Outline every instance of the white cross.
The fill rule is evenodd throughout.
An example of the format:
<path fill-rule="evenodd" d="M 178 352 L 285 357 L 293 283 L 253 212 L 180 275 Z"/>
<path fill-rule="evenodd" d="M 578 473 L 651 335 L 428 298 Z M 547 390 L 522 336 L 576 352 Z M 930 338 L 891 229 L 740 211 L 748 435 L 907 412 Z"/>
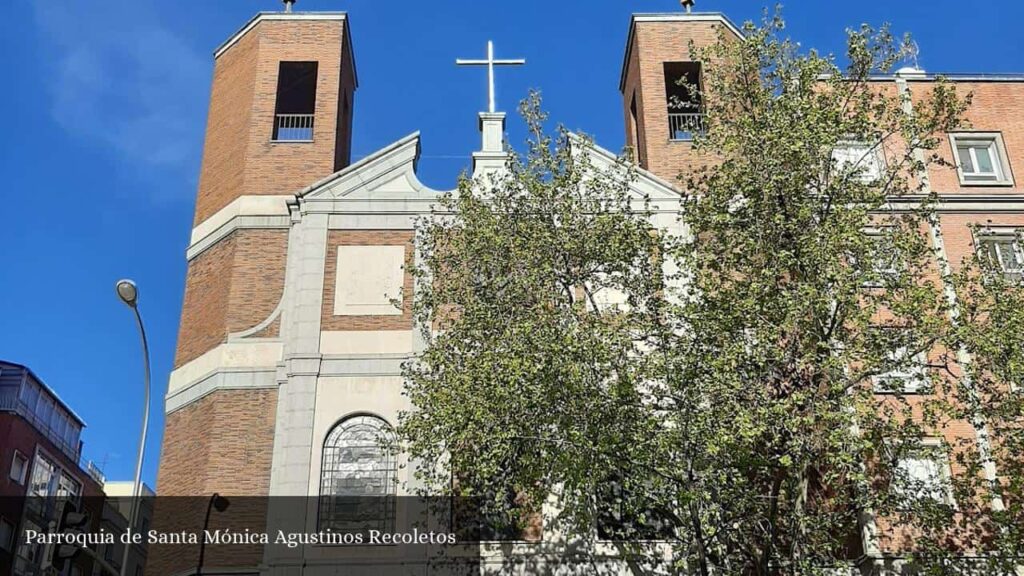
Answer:
<path fill-rule="evenodd" d="M 489 112 L 492 113 L 496 112 L 495 100 L 494 65 L 524 65 L 526 60 L 522 59 L 494 60 L 493 42 L 488 41 L 487 48 L 487 60 L 456 59 L 456 65 L 486 65 L 488 68 L 488 84 L 489 106 Z"/>

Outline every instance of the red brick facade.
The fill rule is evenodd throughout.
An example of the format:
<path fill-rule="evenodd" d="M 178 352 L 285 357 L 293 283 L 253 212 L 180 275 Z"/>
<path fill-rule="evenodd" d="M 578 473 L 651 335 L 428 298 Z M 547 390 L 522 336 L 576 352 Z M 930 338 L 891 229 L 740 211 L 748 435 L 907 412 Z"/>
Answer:
<path fill-rule="evenodd" d="M 197 225 L 241 196 L 292 194 L 349 164 L 353 94 L 356 81 L 345 20 L 261 20 L 217 57 L 195 217 Z M 267 495 L 269 491 L 278 398 L 276 389 L 218 390 L 167 414 L 157 489 L 161 495 Z M 289 232 L 283 229 L 240 228 L 193 257 L 189 265 L 174 367 L 179 368 L 226 341 L 229 334 L 255 327 L 268 318 L 280 302 L 284 291 Z M 413 261 L 412 230 L 328 230 L 319 329 L 326 331 L 412 330 L 413 277 L 408 270 Z M 690 45 L 707 46 L 734 32 L 721 19 L 688 20 L 670 18 L 664 21 L 636 20 L 630 34 L 621 85 L 627 144 L 635 149 L 639 164 L 666 181 L 676 183 L 680 174 L 709 161 L 694 154 L 691 142 L 671 140 L 663 63 L 691 61 Z M 334 316 L 338 246 L 405 246 L 404 306 L 401 315 Z M 1024 163 L 1024 82 L 963 82 L 957 88 L 975 92 L 974 106 L 968 114 L 975 130 L 1002 133 L 1012 173 Z M 319 62 L 313 142 L 272 142 L 278 70 L 280 61 L 315 61 Z M 1024 227 L 1024 214 L 979 210 L 975 212 L 944 213 L 940 218 L 946 251 L 954 266 L 974 251 L 970 223 Z M 929 174 L 933 189 L 940 194 L 1020 195 L 1020 183 L 1001 187 L 961 187 L 955 170 L 936 168 Z M 960 421 L 942 431 L 949 441 L 974 437 L 974 429 Z M 152 554 L 150 574 L 168 573 L 175 559 Z M 280 336 L 279 318 L 253 336 Z M 926 82 L 910 82 L 914 97 L 922 95 Z M 952 160 L 954 151 L 946 142 L 939 153 Z M 877 84 L 880 90 L 898 90 L 895 81 Z"/>
<path fill-rule="evenodd" d="M 964 131 L 989 132 L 1000 132 L 1009 162 L 1008 169 L 1014 184 L 991 186 L 961 186 L 956 170 L 947 167 L 933 166 L 929 173 L 932 188 L 938 193 L 1003 194 L 1024 194 L 1024 182 L 1020 182 L 1024 174 L 1024 134 L 1024 81 L 982 81 L 953 78 L 959 97 L 971 95 L 972 103 L 964 115 L 970 126 Z M 910 81 L 909 86 L 915 100 L 919 100 L 927 94 L 931 81 Z M 953 150 L 950 141 L 946 137 L 937 151 L 946 162 L 954 162 Z"/>
<path fill-rule="evenodd" d="M 208 495 L 217 492 L 227 495 L 268 495 L 277 400 L 277 390 L 220 390 L 167 415 L 159 470 L 157 492 L 162 496 Z"/>
<path fill-rule="evenodd" d="M 27 495 L 31 480 L 32 467 L 37 450 L 81 484 L 83 506 L 92 519 L 92 529 L 98 529 L 102 513 L 103 489 L 95 480 L 61 449 L 22 416 L 9 412 L 0 412 L 0 517 L 9 522 L 18 530 L 22 528 L 21 522 L 25 503 L 23 497 Z M 23 483 L 19 483 L 10 477 L 15 453 L 27 459 Z M 0 574 L 13 574 L 14 553 L 17 549 L 10 552 L 0 547 Z M 82 556 L 73 563 L 86 573 L 92 568 L 92 561 Z"/>
<path fill-rule="evenodd" d="M 198 224 L 240 196 L 293 193 L 347 165 L 350 159 L 351 117 L 356 80 L 345 20 L 261 20 L 216 59 L 194 223 Z M 279 64 L 283 61 L 314 61 L 318 64 L 313 142 L 272 142 Z"/>
<path fill-rule="evenodd" d="M 266 319 L 275 310 L 283 293 L 288 230 L 269 230 L 247 229 L 235 231 L 192 260 L 188 269 L 175 363 L 176 368 L 198 357 L 225 341 L 229 333 L 242 331 L 255 326 Z M 275 322 L 259 335 L 267 337 L 277 335 Z"/>
<path fill-rule="evenodd" d="M 945 254 L 955 270 L 977 250 L 972 225 L 990 226 L 1004 231 L 1024 228 L 1024 212 L 1020 208 L 1024 191 L 1024 79 L 953 77 L 959 96 L 972 95 L 972 104 L 964 116 L 969 124 L 964 133 L 999 133 L 1006 163 L 1003 167 L 1011 182 L 994 185 L 963 185 L 955 168 L 932 165 L 927 173 L 931 191 L 939 195 L 939 224 Z M 664 15 L 647 18 L 635 18 L 628 42 L 621 87 L 627 145 L 635 150 L 638 164 L 670 183 L 678 183 L 680 175 L 710 160 L 694 154 L 691 142 L 670 140 L 664 63 L 690 61 L 690 42 L 700 48 L 716 42 L 725 24 L 700 18 L 690 19 Z M 933 432 L 955 450 L 972 449 L 978 433 L 968 421 L 956 420 Z M 893 552 L 913 545 L 913 535 L 890 530 L 884 519 L 879 519 L 880 541 L 883 550 Z M 913 102 L 919 105 L 928 95 L 935 82 L 930 77 L 906 78 Z M 900 85 L 895 78 L 874 81 L 871 86 L 893 98 L 898 97 Z M 951 165 L 957 162 L 953 144 L 948 135 L 942 135 L 938 155 Z M 910 396 L 906 399 L 920 416 L 923 397 Z M 890 142 L 892 150 L 905 151 L 905 142 Z M 937 260 L 931 281 L 940 283 Z M 934 349 L 930 354 L 936 362 L 943 351 Z M 952 474 L 964 472 L 951 460 Z M 888 397 L 880 396 L 880 402 L 888 402 Z"/>
<path fill-rule="evenodd" d="M 670 140 L 667 96 L 663 64 L 667 62 L 688 62 L 693 60 L 690 49 L 690 42 L 698 49 L 713 45 L 722 37 L 735 37 L 734 33 L 719 21 L 635 21 L 628 45 L 621 86 L 626 133 L 625 144 L 634 149 L 639 165 L 668 182 L 676 183 L 681 173 L 708 162 L 694 153 L 692 142 Z"/>
<path fill-rule="evenodd" d="M 189 499 L 162 498 L 156 501 L 153 525 L 163 531 L 192 530 L 203 525 L 204 500 L 215 492 L 225 496 L 267 496 L 269 492 L 277 402 L 277 390 L 258 389 L 254 390 L 223 390 L 214 392 L 166 416 L 158 478 L 157 493 L 161 496 L 197 496 Z M 190 547 L 157 545 L 151 548 L 145 574 L 161 576 L 194 567 L 197 549 Z M 231 561 L 218 560 L 218 550 L 210 550 L 207 565 L 255 566 L 262 557 L 257 547 L 231 548 Z M 252 520 L 252 526 L 262 526 L 262 521 Z"/>

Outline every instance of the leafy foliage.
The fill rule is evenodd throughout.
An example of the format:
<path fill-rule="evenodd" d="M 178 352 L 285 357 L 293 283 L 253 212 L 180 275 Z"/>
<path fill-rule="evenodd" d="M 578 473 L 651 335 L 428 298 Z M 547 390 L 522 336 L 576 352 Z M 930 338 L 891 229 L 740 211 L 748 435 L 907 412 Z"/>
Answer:
<path fill-rule="evenodd" d="M 934 152 L 945 132 L 959 128 L 968 102 L 941 80 L 910 101 L 896 83 L 872 80 L 898 64 L 911 44 L 867 27 L 849 32 L 845 68 L 830 56 L 802 52 L 782 36 L 783 20 L 777 16 L 693 55 L 704 64 L 703 86 L 688 87 L 705 107 L 707 132 L 693 146 L 706 166 L 682 177 L 677 225 L 665 226 L 649 200 L 635 193 L 636 170 L 625 160 L 605 169 L 592 162 L 587 141 L 561 130 L 549 137 L 536 94 L 521 107 L 532 134 L 525 156 L 512 155 L 507 171 L 475 180 L 465 179 L 419 227 L 416 314 L 427 347 L 406 369 L 406 391 L 414 409 L 403 415 L 400 430 L 425 487 L 482 497 L 511 524 L 537 515 L 546 501 L 544 525 L 591 543 L 599 534 L 648 567 L 657 560 L 652 539 L 670 547 L 669 570 L 705 574 L 820 574 L 859 556 L 882 560 L 882 548 L 902 550 L 921 570 L 956 571 L 950 560 L 970 553 L 1007 570 L 1021 544 L 1021 394 L 1006 385 L 1023 379 L 1024 298 L 1018 285 L 1002 281 L 982 282 L 981 262 L 954 276 L 938 258 L 931 237 L 938 220 L 923 172 L 941 161 Z M 949 490 L 918 478 L 900 462 L 926 457 L 925 437 L 935 437 L 954 462 Z M 999 438 L 985 454 L 973 436 L 942 434 L 971 424 Z M 994 485 L 984 478 L 994 459 L 1007 462 L 1004 482 Z M 862 153 L 842 161 L 833 151 L 852 147 Z"/>

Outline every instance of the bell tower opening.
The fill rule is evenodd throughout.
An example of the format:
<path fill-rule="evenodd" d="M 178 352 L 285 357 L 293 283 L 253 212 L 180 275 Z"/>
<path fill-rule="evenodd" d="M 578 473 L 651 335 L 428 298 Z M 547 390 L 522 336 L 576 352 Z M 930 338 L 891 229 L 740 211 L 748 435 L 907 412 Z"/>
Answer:
<path fill-rule="evenodd" d="M 700 80 L 701 66 L 699 62 L 665 62 L 663 66 L 670 141 L 689 141 L 704 131 L 704 119 L 700 94 Z"/>
<path fill-rule="evenodd" d="M 312 142 L 315 111 L 318 62 L 280 62 L 276 93 L 276 99 L 272 141 Z"/>

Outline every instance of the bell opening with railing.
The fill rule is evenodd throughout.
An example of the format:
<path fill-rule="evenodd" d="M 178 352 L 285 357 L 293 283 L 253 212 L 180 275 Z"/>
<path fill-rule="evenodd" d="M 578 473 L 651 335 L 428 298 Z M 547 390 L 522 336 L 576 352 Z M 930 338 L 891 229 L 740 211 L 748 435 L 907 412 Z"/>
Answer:
<path fill-rule="evenodd" d="M 703 135 L 705 131 L 704 114 L 700 113 L 669 113 L 669 135 L 671 141 L 692 141 L 696 136 Z"/>
<path fill-rule="evenodd" d="M 669 141 L 690 141 L 705 132 L 705 119 L 702 109 L 700 87 L 700 62 L 664 62 L 664 69 Z"/>
<path fill-rule="evenodd" d="M 313 141 L 314 114 L 277 114 L 275 117 L 275 125 L 274 129 L 273 140 L 278 141 Z"/>
<path fill-rule="evenodd" d="M 280 62 L 272 139 L 276 142 L 311 142 L 314 138 L 314 118 L 318 62 Z"/>

